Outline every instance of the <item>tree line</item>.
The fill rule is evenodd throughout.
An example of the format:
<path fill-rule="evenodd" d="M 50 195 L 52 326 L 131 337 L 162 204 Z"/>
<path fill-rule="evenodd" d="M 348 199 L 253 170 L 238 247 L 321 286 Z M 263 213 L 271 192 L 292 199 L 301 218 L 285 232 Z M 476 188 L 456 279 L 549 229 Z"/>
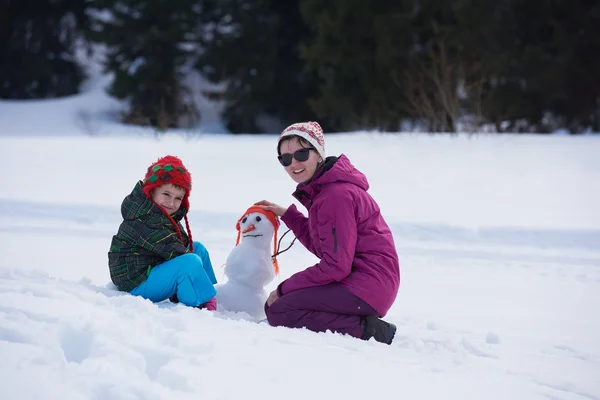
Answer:
<path fill-rule="evenodd" d="M 274 121 L 281 126 L 300 120 L 319 120 L 328 131 L 371 129 L 398 131 L 406 122 L 429 132 L 490 129 L 499 132 L 551 132 L 561 128 L 576 134 L 590 130 L 600 132 L 600 3 L 596 0 L 499 0 L 492 2 L 477 0 L 177 0 L 4 0 L 0 20 L 0 80 L 0 99 L 34 99 L 60 97 L 78 93 L 86 75 L 75 54 L 97 43 L 106 49 L 104 69 L 114 77 L 108 93 L 127 102 L 128 108 L 122 116 L 124 122 L 166 129 L 194 124 L 202 118 L 187 79 L 194 72 L 215 84 L 203 94 L 224 104 L 223 121 L 231 132 L 258 133 L 267 131 Z"/>

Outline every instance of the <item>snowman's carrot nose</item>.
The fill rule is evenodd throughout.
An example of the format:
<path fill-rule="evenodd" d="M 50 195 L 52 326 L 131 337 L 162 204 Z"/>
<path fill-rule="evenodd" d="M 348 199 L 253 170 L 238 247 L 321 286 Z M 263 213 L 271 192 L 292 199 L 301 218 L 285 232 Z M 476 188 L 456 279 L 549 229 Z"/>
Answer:
<path fill-rule="evenodd" d="M 255 225 L 252 224 L 250 225 L 243 230 L 242 229 L 242 233 L 244 233 L 244 234 L 255 230 L 256 229 Z"/>

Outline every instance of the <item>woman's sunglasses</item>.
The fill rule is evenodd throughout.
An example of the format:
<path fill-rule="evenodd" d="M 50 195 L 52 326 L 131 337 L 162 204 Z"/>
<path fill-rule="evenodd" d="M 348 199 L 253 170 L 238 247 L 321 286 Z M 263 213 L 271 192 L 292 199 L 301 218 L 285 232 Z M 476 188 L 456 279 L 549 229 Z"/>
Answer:
<path fill-rule="evenodd" d="M 307 161 L 309 157 L 311 150 L 316 150 L 313 148 L 303 148 L 296 151 L 293 154 L 287 153 L 282 154 L 278 156 L 279 162 L 285 167 L 291 165 L 293 158 L 300 162 Z"/>

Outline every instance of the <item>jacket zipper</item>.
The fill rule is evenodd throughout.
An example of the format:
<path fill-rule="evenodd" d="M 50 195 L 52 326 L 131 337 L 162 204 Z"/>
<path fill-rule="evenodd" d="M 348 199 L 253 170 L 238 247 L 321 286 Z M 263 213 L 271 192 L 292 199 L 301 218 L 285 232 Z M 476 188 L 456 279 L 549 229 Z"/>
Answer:
<path fill-rule="evenodd" d="M 335 254 L 337 251 L 337 240 L 336 229 L 334 225 L 332 228 L 333 239 L 334 241 L 334 246 L 333 250 Z"/>

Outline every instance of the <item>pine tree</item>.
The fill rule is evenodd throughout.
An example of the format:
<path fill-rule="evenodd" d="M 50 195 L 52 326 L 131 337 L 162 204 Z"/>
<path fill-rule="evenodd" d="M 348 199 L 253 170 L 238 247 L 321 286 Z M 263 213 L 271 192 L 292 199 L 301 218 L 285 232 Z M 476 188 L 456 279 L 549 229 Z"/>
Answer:
<path fill-rule="evenodd" d="M 196 0 L 99 0 L 95 2 L 93 33 L 90 35 L 94 40 L 107 45 L 106 71 L 114 74 L 114 79 L 108 93 L 117 98 L 128 100 L 129 108 L 124 116 L 125 122 L 156 127 L 161 130 L 182 125 L 190 125 L 183 120 L 198 120 L 198 112 L 189 97 L 189 90 L 183 82 L 185 75 L 184 70 L 196 50 L 196 35 L 201 7 Z"/>
<path fill-rule="evenodd" d="M 325 2 L 317 0 L 303 0 L 302 5 L 302 15 L 314 34 L 313 38 L 304 48 L 303 54 L 306 60 L 308 70 L 318 75 L 320 82 L 319 91 L 311 100 L 311 107 L 321 116 L 328 116 L 335 130 L 350 130 L 363 128 L 398 129 L 401 120 L 409 114 L 399 106 L 403 99 L 399 93 L 408 60 L 407 56 L 412 42 L 412 33 L 409 26 L 413 5 L 413 1 L 384 0 L 372 2 L 358 0 L 341 0 Z"/>
<path fill-rule="evenodd" d="M 524 0 L 499 0 L 491 4 L 470 0 L 455 0 L 454 5 L 459 19 L 460 41 L 470 54 L 472 60 L 478 60 L 486 66 L 479 97 L 481 114 L 486 120 L 495 124 L 497 131 L 550 132 L 558 128 L 567 128 L 574 132 L 580 131 L 597 123 L 599 115 L 600 93 L 600 79 L 597 72 L 600 68 L 600 7 L 595 0 L 583 0 L 575 3 L 565 0 L 543 0 L 536 2 Z"/>
<path fill-rule="evenodd" d="M 475 125 L 494 124 L 498 131 L 547 132 L 565 126 L 573 132 L 600 126 L 600 5 L 595 0 L 584 0 L 573 3 L 567 0 L 499 0 L 492 3 L 475 0 L 454 0 L 443 2 L 437 0 L 364 2 L 360 0 L 341 0 L 333 1 L 303 0 L 303 14 L 315 35 L 304 52 L 309 70 L 317 73 L 322 82 L 319 92 L 310 104 L 321 115 L 328 115 L 334 119 L 336 128 L 347 129 L 374 127 L 396 129 L 400 120 L 408 117 L 425 122 L 432 131 L 455 131 L 460 117 L 475 116 Z"/>
<path fill-rule="evenodd" d="M 298 0 L 216 0 L 204 2 L 207 6 L 203 14 L 204 26 L 208 26 L 203 37 L 203 53 L 198 62 L 198 68 L 211 82 L 224 84 L 225 90 L 211 93 L 213 98 L 222 100 L 225 104 L 223 119 L 228 129 L 235 133 L 258 133 L 278 130 L 293 122 L 316 119 L 316 115 L 308 104 L 308 99 L 316 90 L 316 76 L 304 70 L 305 63 L 301 58 L 301 46 L 310 33 L 300 14 Z M 320 120 L 322 124 L 327 128 L 327 120 Z"/>
<path fill-rule="evenodd" d="M 0 98 L 13 99 L 50 98 L 76 94 L 85 76 L 81 66 L 77 62 L 75 57 L 77 40 L 81 35 L 88 22 L 86 14 L 87 1 L 72 0 L 39 1 L 35 0 L 5 0 L 0 15 Z"/>

